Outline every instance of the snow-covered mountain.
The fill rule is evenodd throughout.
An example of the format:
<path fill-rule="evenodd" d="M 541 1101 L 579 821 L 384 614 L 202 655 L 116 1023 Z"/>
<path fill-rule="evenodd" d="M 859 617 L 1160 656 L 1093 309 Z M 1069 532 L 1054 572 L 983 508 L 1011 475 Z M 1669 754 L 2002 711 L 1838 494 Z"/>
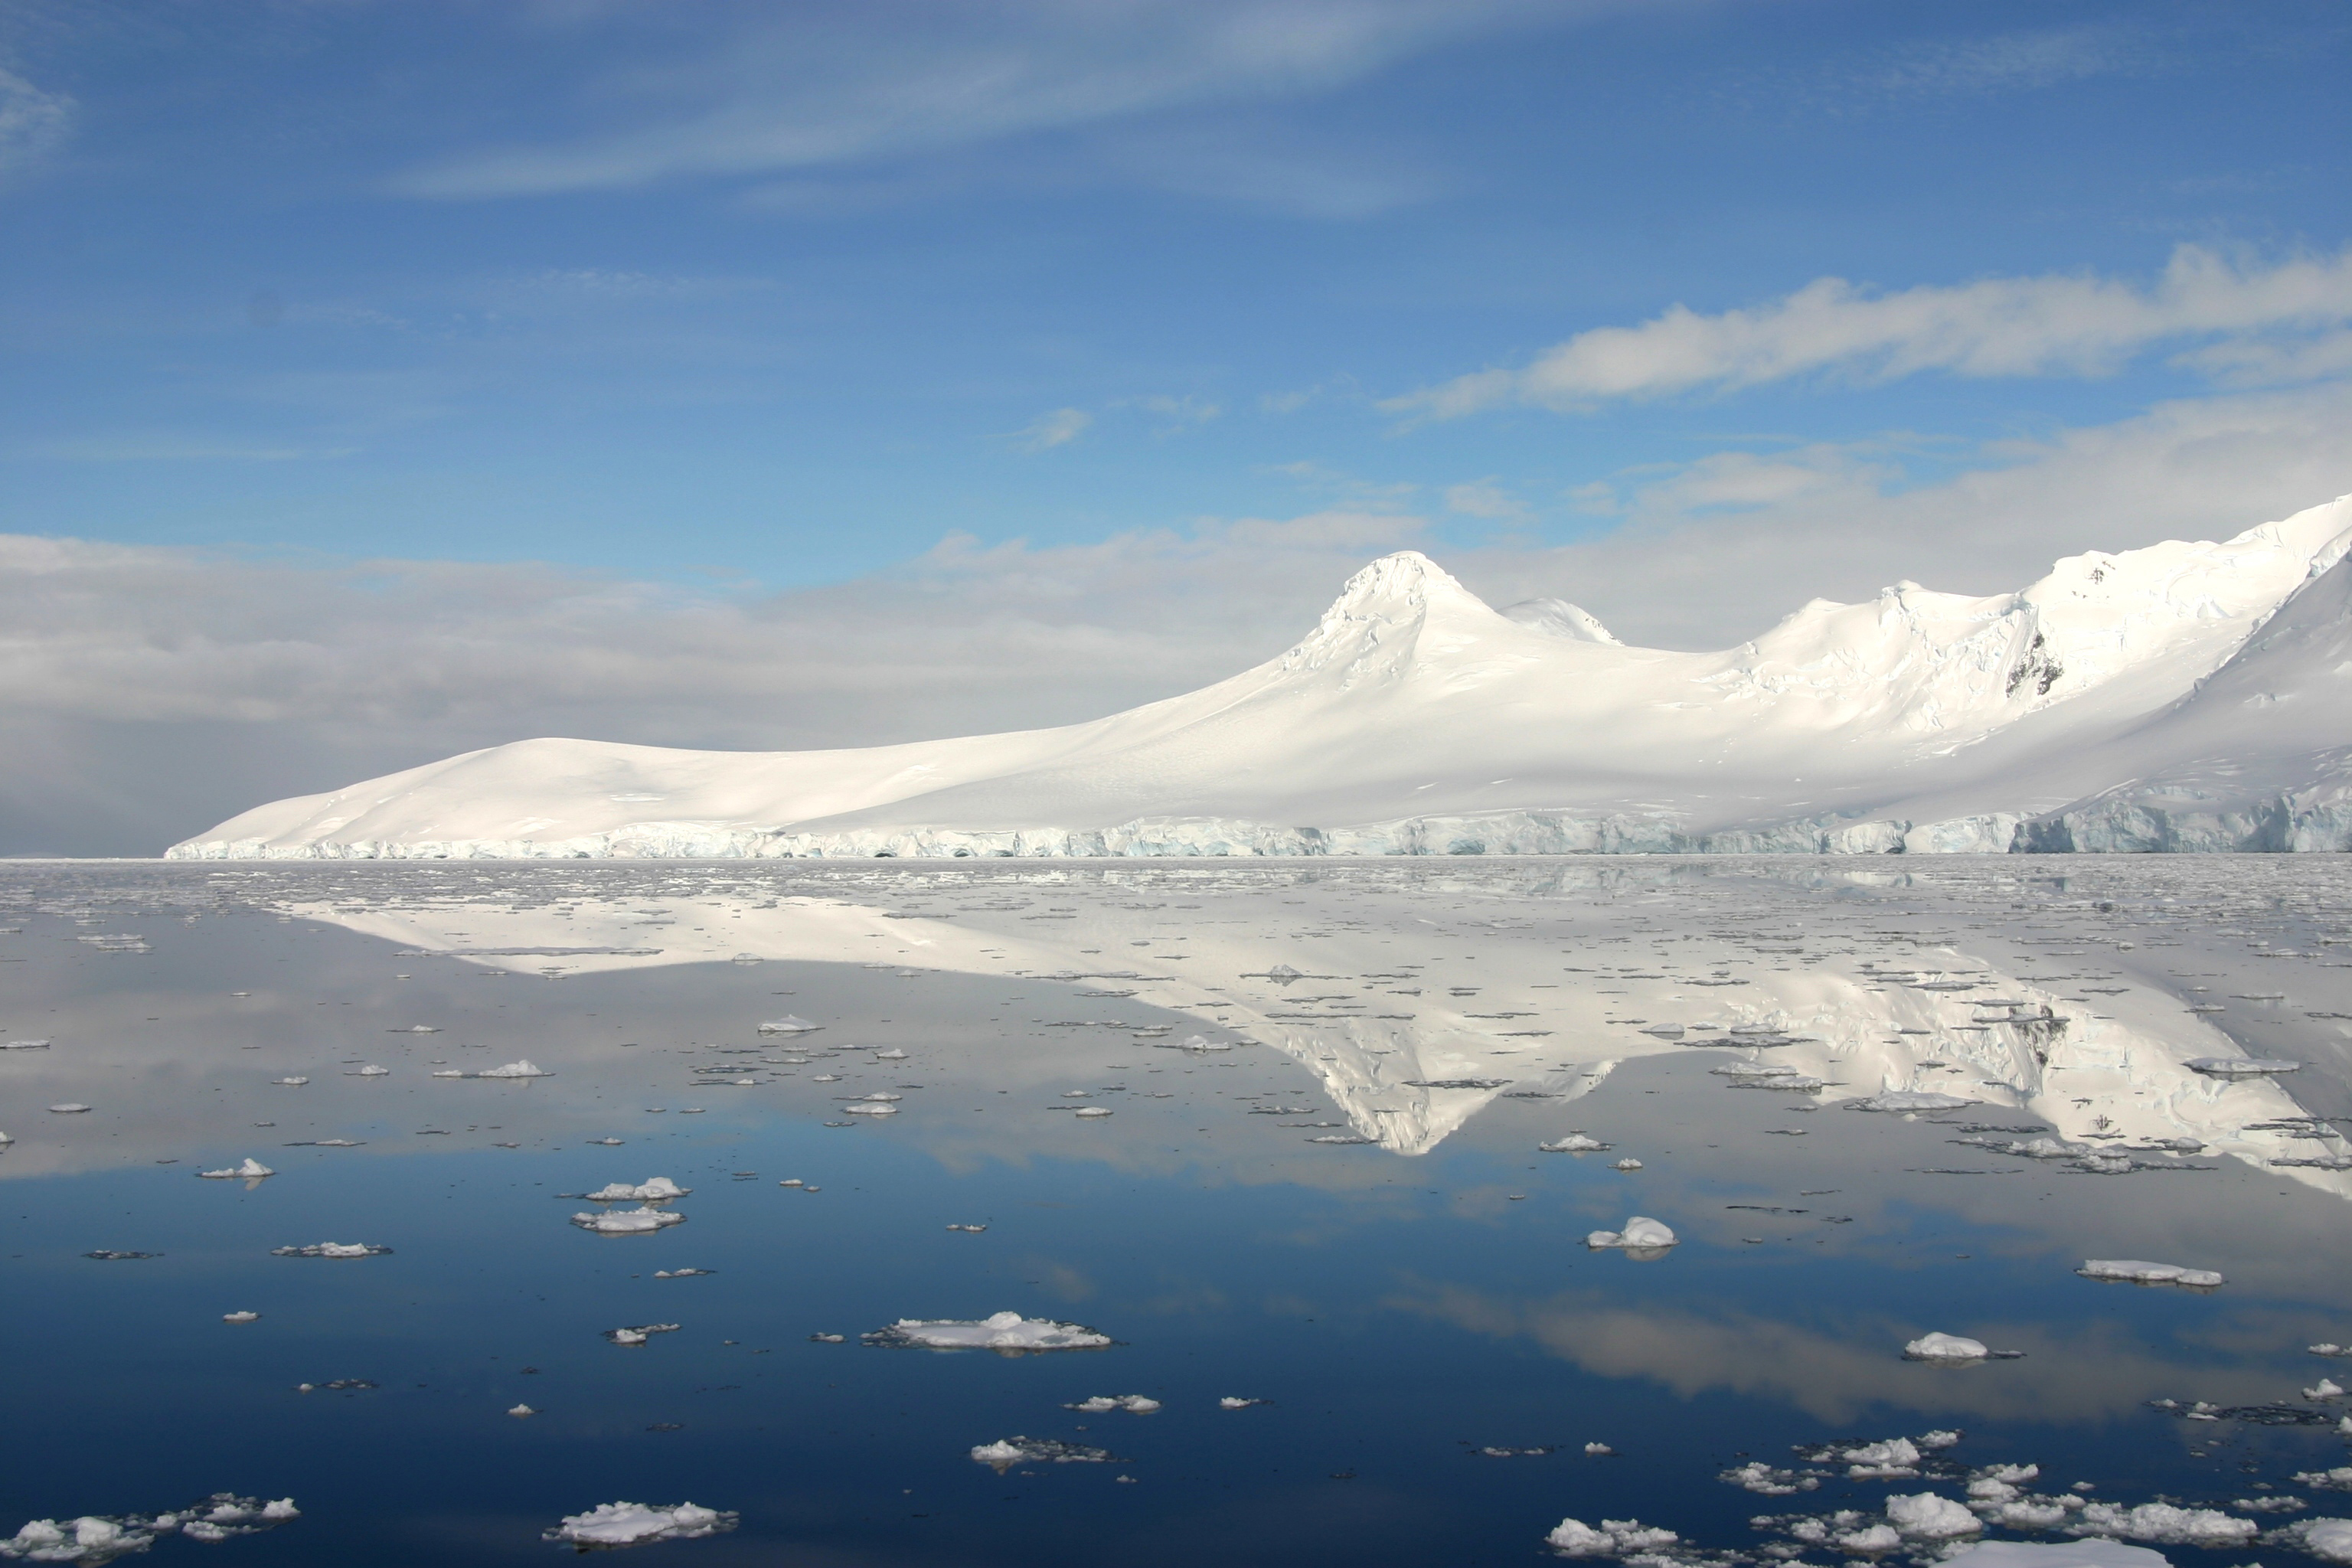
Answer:
<path fill-rule="evenodd" d="M 1388 555 L 1357 574 L 1309 636 L 1276 659 L 1202 689 L 1077 726 L 855 750 L 773 753 L 696 752 L 551 738 L 516 742 L 248 812 L 172 849 L 173 858 L 1673 852 L 2352 847 L 2352 497 L 2227 539 L 2069 557 L 2024 591 L 1979 599 L 1899 584 L 1863 605 L 1812 601 L 1752 643 L 1710 654 L 1628 647 L 1577 605 L 1545 598 L 1496 612 L 1419 552 Z"/>

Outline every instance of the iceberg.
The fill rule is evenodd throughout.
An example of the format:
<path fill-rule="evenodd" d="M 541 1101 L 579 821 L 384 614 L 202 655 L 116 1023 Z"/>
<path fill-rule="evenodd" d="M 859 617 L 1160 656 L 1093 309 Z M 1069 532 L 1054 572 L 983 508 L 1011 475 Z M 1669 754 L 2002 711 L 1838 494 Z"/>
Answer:
<path fill-rule="evenodd" d="M 201 1179 L 223 1180 L 238 1179 L 256 1180 L 274 1175 L 276 1172 L 248 1156 L 237 1166 L 194 1173 Z"/>
<path fill-rule="evenodd" d="M 1628 1219 L 1621 1231 L 1596 1230 L 1586 1236 L 1585 1245 L 1591 1249 L 1620 1248 L 1631 1250 L 1648 1250 L 1670 1248 L 1677 1244 L 1678 1239 L 1671 1228 L 1655 1219 L 1636 1215 Z"/>
<path fill-rule="evenodd" d="M 628 1210 L 577 1213 L 571 1216 L 571 1224 L 599 1235 L 614 1236 L 650 1234 L 668 1226 L 685 1223 L 688 1216 L 682 1214 L 646 1207 Z"/>
<path fill-rule="evenodd" d="M 1988 1346 L 1975 1340 L 1935 1331 L 1906 1344 L 1904 1353 L 1907 1359 L 1935 1362 L 1972 1362 L 1986 1359 L 1990 1353 Z"/>
<path fill-rule="evenodd" d="M 594 1191 L 581 1195 L 588 1201 L 600 1202 L 635 1201 L 645 1203 L 668 1200 L 688 1195 L 692 1189 L 680 1186 L 667 1176 L 654 1176 L 635 1186 L 625 1183 L 614 1183 Z"/>
<path fill-rule="evenodd" d="M 584 1549 L 631 1547 L 661 1541 L 698 1539 L 733 1530 L 739 1521 L 738 1514 L 702 1507 L 688 1502 L 660 1507 L 623 1501 L 601 1504 L 581 1514 L 564 1517 L 558 1525 L 543 1532 L 542 1539 Z"/>
<path fill-rule="evenodd" d="M 2201 1289 L 2219 1287 L 2226 1281 L 2219 1272 L 2137 1260 L 2088 1259 L 2075 1272 L 2083 1277 L 2095 1279 L 2147 1284 L 2168 1284 Z"/>

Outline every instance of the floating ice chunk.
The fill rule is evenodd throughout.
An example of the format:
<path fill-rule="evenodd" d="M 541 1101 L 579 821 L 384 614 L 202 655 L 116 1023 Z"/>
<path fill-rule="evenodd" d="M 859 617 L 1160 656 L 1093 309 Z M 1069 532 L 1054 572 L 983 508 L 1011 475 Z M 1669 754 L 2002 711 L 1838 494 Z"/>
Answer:
<path fill-rule="evenodd" d="M 2352 1563 L 2352 1520 L 2335 1518 L 2315 1518 L 2292 1524 L 2274 1532 L 2273 1539 L 2296 1547 L 2313 1556 L 2328 1562 Z"/>
<path fill-rule="evenodd" d="M 2284 1059 L 2251 1058 L 2201 1058 L 2189 1060 L 2184 1065 L 2195 1071 L 2208 1076 L 2222 1078 L 2255 1077 L 2286 1073 L 2299 1070 L 2303 1063 Z"/>
<path fill-rule="evenodd" d="M 332 1258 L 355 1258 L 391 1254 L 390 1247 L 377 1244 L 343 1244 L 325 1242 L 299 1247 L 290 1246 L 271 1248 L 272 1256 Z"/>
<path fill-rule="evenodd" d="M 1867 1555 L 1894 1550 L 1902 1544 L 1902 1537 L 1895 1528 L 1885 1523 L 1874 1523 L 1860 1529 L 1847 1531 L 1832 1538 L 1835 1545 L 1851 1553 Z"/>
<path fill-rule="evenodd" d="M 2316 1489 L 2352 1491 L 2352 1465 L 2326 1470 L 2298 1472 L 2293 1477 L 2297 1484 Z"/>
<path fill-rule="evenodd" d="M 740 1520 L 736 1513 L 703 1508 L 688 1502 L 662 1507 L 621 1501 L 603 1504 L 583 1514 L 564 1517 L 556 1527 L 542 1533 L 542 1540 L 569 1543 L 583 1549 L 631 1547 L 658 1541 L 698 1539 L 733 1530 Z"/>
<path fill-rule="evenodd" d="M 640 1206 L 635 1209 L 604 1212 L 584 1212 L 571 1215 L 571 1223 L 582 1228 L 602 1235 L 631 1235 L 648 1234 L 667 1226 L 684 1223 L 688 1216 L 682 1214 Z"/>
<path fill-rule="evenodd" d="M 604 1202 L 637 1201 L 642 1203 L 669 1200 L 688 1195 L 693 1189 L 682 1187 L 667 1176 L 654 1176 L 636 1185 L 617 1182 L 582 1195 L 588 1201 Z"/>
<path fill-rule="evenodd" d="M 2116 1536 L 2166 1544 L 2187 1544 L 2210 1547 L 2234 1546 L 2252 1540 L 2260 1531 L 2254 1521 L 2238 1519 L 2214 1510 L 2185 1509 L 2157 1501 L 2127 1509 L 2109 1502 L 2087 1503 L 2075 1522 L 2067 1527 L 2070 1533 L 2080 1535 Z"/>
<path fill-rule="evenodd" d="M 1610 1457 L 1615 1455 L 1616 1450 L 1608 1444 L 1594 1441 L 1584 1443 L 1582 1451 L 1589 1457 Z"/>
<path fill-rule="evenodd" d="M 940 1349 L 982 1348 L 1014 1353 L 1107 1347 L 1114 1342 L 1108 1336 L 1081 1325 L 1044 1319 L 1029 1319 L 1013 1311 L 1002 1311 L 982 1320 L 904 1320 L 861 1336 L 865 1343 L 887 1347 L 917 1347 Z"/>
<path fill-rule="evenodd" d="M 470 1076 L 465 1070 L 451 1068 L 444 1068 L 433 1071 L 428 1076 L 437 1079 L 462 1079 Z"/>
<path fill-rule="evenodd" d="M 1663 1223 L 1645 1216 L 1635 1215 L 1629 1218 L 1622 1231 L 1593 1231 L 1587 1236 L 1585 1243 L 1589 1248 L 1661 1249 L 1677 1246 L 1678 1239 L 1674 1232 Z"/>
<path fill-rule="evenodd" d="M 1708 1069 L 1711 1075 L 1737 1079 L 1756 1079 L 1799 1076 L 1799 1069 L 1778 1064 L 1739 1061 L 1727 1063 Z"/>
<path fill-rule="evenodd" d="M 63 1102 L 50 1105 L 47 1108 L 51 1113 L 63 1114 L 76 1114 L 87 1112 L 92 1108 L 87 1104 L 77 1102 Z"/>
<path fill-rule="evenodd" d="M 259 1321 L 261 1316 L 258 1312 L 247 1310 L 239 1310 L 223 1315 L 223 1321 L 231 1324 L 244 1324 Z"/>
<path fill-rule="evenodd" d="M 1916 1446 L 1923 1451 L 1937 1451 L 1956 1446 L 1962 1440 L 1964 1434 L 1960 1431 L 1949 1429 L 1937 1429 L 1921 1434 L 1916 1440 Z"/>
<path fill-rule="evenodd" d="M 2323 1378 L 2315 1387 L 2305 1388 L 2302 1392 L 2305 1399 L 2316 1400 L 2341 1397 L 2347 1391 L 2331 1379 Z"/>
<path fill-rule="evenodd" d="M 1086 1463 L 1123 1462 L 1107 1450 L 1048 1438 L 1034 1438 L 1019 1436 L 971 1448 L 970 1458 L 1003 1474 L 1013 1465 L 1023 1463 Z"/>
<path fill-rule="evenodd" d="M 535 1066 L 527 1058 L 499 1067 L 487 1069 L 472 1076 L 488 1079 L 520 1079 L 553 1076 L 551 1072 Z"/>
<path fill-rule="evenodd" d="M 225 1180 L 229 1179 L 259 1179 L 274 1175 L 276 1172 L 247 1156 L 238 1166 L 194 1173 L 201 1179 Z"/>
<path fill-rule="evenodd" d="M 1629 1156 L 1613 1163 L 1612 1168 L 1623 1172 L 1638 1171 L 1643 1168 L 1643 1163 L 1640 1160 Z"/>
<path fill-rule="evenodd" d="M 603 1336 L 611 1343 L 622 1346 L 643 1346 L 652 1335 L 679 1331 L 681 1325 L 672 1322 L 625 1326 L 603 1331 Z"/>
<path fill-rule="evenodd" d="M 1920 1447 L 1908 1438 L 1897 1437 L 1843 1450 L 1839 1457 L 1847 1461 L 1849 1479 L 1906 1479 L 1916 1476 L 1921 1455 Z"/>
<path fill-rule="evenodd" d="M 271 1081 L 272 1086 L 297 1087 L 307 1085 L 310 1079 L 307 1076 L 298 1076 L 282 1077 Z"/>
<path fill-rule="evenodd" d="M 386 1032 L 415 1034 L 423 1035 L 441 1032 L 437 1026 L 418 1024 L 402 1028 L 392 1029 Z"/>
<path fill-rule="evenodd" d="M 788 1015 L 783 1017 L 761 1023 L 757 1031 L 762 1035 L 793 1035 L 816 1031 L 823 1026 L 795 1016 Z"/>
<path fill-rule="evenodd" d="M 706 1277 L 714 1274 L 715 1270 L 695 1268 L 685 1268 L 673 1270 L 656 1270 L 652 1277 L 656 1279 L 675 1279 Z"/>
<path fill-rule="evenodd" d="M 2226 1282 L 2219 1272 L 2137 1260 L 2088 1259 L 2075 1272 L 2080 1276 L 2095 1279 L 2126 1281 L 2143 1284 L 2168 1284 L 2204 1289 L 2218 1287 Z"/>
<path fill-rule="evenodd" d="M 1889 1496 L 1885 1505 L 1889 1522 L 1906 1538 L 1916 1540 L 1948 1540 L 1981 1532 L 1983 1523 L 1963 1504 L 1933 1493 L 1925 1492 L 1906 1496 Z"/>
<path fill-rule="evenodd" d="M 1118 1410 L 1135 1414 L 1147 1414 L 1158 1411 L 1162 1407 L 1160 1402 L 1140 1394 L 1130 1394 L 1120 1396 L 1096 1395 L 1075 1403 L 1066 1404 L 1063 1408 L 1091 1414 L 1097 1414 Z"/>
<path fill-rule="evenodd" d="M 0 1131 L 0 1147 L 5 1147 L 14 1142 L 13 1137 L 4 1131 Z"/>
<path fill-rule="evenodd" d="M 907 1058 L 908 1053 L 902 1049 L 894 1047 L 874 1053 L 874 1059 L 878 1061 L 892 1060 L 902 1060 Z"/>
<path fill-rule="evenodd" d="M 1087 1106 L 1077 1109 L 1074 1113 L 1076 1117 L 1083 1119 L 1097 1119 L 1110 1116 L 1115 1113 L 1110 1108 L 1098 1106 Z"/>
<path fill-rule="evenodd" d="M 841 1106 L 840 1110 L 845 1114 L 881 1117 L 898 1113 L 898 1108 L 896 1104 L 859 1101 Z"/>
<path fill-rule="evenodd" d="M 1946 1565 L 1961 1564 L 1968 1568 L 2169 1568 L 2167 1558 L 2147 1547 L 2129 1546 L 2116 1542 L 2095 1539 L 2052 1544 L 1986 1541 L 1968 1547 L 1943 1561 Z"/>
<path fill-rule="evenodd" d="M 1602 1520 L 1597 1529 L 1571 1517 L 1563 1519 L 1544 1539 L 1559 1556 L 1572 1558 L 1618 1556 L 1652 1552 L 1678 1543 L 1680 1537 L 1670 1530 L 1643 1527 L 1637 1520 Z"/>
<path fill-rule="evenodd" d="M 370 1064 L 362 1066 L 355 1073 L 347 1076 L 376 1077 L 389 1076 L 391 1069 L 378 1065 Z"/>
<path fill-rule="evenodd" d="M 1929 1091 L 1908 1091 L 1894 1090 L 1844 1102 L 1847 1110 L 1888 1112 L 1919 1112 L 1962 1109 L 1979 1103 L 1966 1098 Z"/>
<path fill-rule="evenodd" d="M 1580 1132 L 1573 1132 L 1560 1139 L 1538 1144 L 1538 1152 L 1579 1152 L 1606 1151 L 1612 1146 L 1609 1143 L 1591 1138 Z"/>
<path fill-rule="evenodd" d="M 1989 1347 L 1975 1340 L 1937 1331 L 1932 1331 L 1906 1344 L 1904 1353 L 1907 1359 L 1937 1362 L 1958 1362 L 1983 1360 L 1990 1354 Z"/>
<path fill-rule="evenodd" d="M 22 1039 L 5 1042 L 0 1042 L 0 1050 L 30 1050 L 48 1048 L 52 1043 L 49 1039 Z"/>
<path fill-rule="evenodd" d="M 1195 1034 L 1180 1042 L 1176 1047 L 1197 1053 L 1228 1051 L 1234 1047 L 1228 1043 L 1213 1041 L 1204 1036 Z"/>
<path fill-rule="evenodd" d="M 527 1418 L 536 1415 L 539 1411 L 526 1404 L 519 1404 L 505 1411 L 509 1416 L 518 1418 Z"/>
<path fill-rule="evenodd" d="M 1818 1489 L 1818 1477 L 1801 1474 L 1793 1469 L 1773 1467 L 1762 1461 L 1751 1461 L 1719 1473 L 1718 1479 L 1760 1495 L 1784 1496 Z"/>

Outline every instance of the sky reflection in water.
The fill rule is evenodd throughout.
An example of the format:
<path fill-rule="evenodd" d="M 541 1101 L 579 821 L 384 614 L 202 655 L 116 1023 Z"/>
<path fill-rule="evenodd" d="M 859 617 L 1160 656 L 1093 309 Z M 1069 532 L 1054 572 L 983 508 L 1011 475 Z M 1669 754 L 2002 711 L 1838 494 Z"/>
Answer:
<path fill-rule="evenodd" d="M 1796 862 L 436 866 L 18 868 L 0 949 L 0 1038 L 53 1041 L 0 1056 L 16 1408 L 39 1414 L 0 1483 L 0 1531 L 23 1519 L 167 1508 L 218 1489 L 299 1499 L 301 1521 L 213 1549 L 254 1561 L 530 1560 L 556 1519 L 617 1499 L 740 1510 L 737 1531 L 662 1550 L 713 1563 L 817 1562 L 1526 1561 L 1559 1519 L 1636 1516 L 1712 1548 L 1757 1549 L 1751 1513 L 1858 1507 L 1936 1481 L 1825 1479 L 1802 1498 L 1761 1499 L 1715 1479 L 1748 1458 L 1799 1468 L 1790 1445 L 1964 1428 L 1957 1466 L 2026 1461 L 2116 1502 L 2308 1497 L 2316 1514 L 2352 1512 L 2290 1478 L 2347 1460 L 2328 1427 L 2182 1422 L 2148 1400 L 2293 1405 L 2333 1366 L 2304 1347 L 2352 1338 L 2352 1171 L 2331 1170 L 2347 1103 L 2344 875 L 2331 861 L 1957 861 L 1895 872 Z M 1003 1310 L 1097 1327 L 1116 1346 L 1024 1357 L 869 1348 L 857 1336 L 901 1318 L 979 1318 Z M 572 1225 L 583 1192 L 657 1176 L 693 1189 L 658 1234 L 600 1237 Z M 2097 1284 L 2072 1272 L 2086 1258 L 2144 1258 L 2221 1270 L 2217 1292 Z M 1014 1435 L 1109 1449 L 1115 1463 L 977 1465 L 968 1450 Z M 2026 1356 L 1959 1370 L 1904 1362 L 1902 1345 L 1937 1329 Z M 1582 1245 L 1636 1214 L 1665 1220 L 1681 1244 L 1652 1262 Z M 2240 1055 L 2304 1061 L 2297 1074 L 2230 1081 L 2183 1064 Z M 1822 1080 L 1813 1093 L 1735 1087 L 1740 1061 Z M 1890 1090 L 1970 1100 L 1920 1114 L 1850 1109 Z M 270 1256 L 325 1240 L 391 1247 L 366 1259 Z M 446 1078 L 528 1059 L 553 1075 L 526 1082 Z M 1148 1415 L 1064 1406 L 1132 1393 L 1162 1404 Z M 255 1183 L 191 1179 L 251 1157 L 278 1173 Z M 2002 1152 L 2039 1135 L 2078 1147 L 2055 1160 Z M 823 1026 L 804 1036 L 757 1032 L 788 1014 Z M 1580 1131 L 1608 1151 L 1538 1152 Z M 608 1330 L 679 1323 L 625 1347 Z"/>

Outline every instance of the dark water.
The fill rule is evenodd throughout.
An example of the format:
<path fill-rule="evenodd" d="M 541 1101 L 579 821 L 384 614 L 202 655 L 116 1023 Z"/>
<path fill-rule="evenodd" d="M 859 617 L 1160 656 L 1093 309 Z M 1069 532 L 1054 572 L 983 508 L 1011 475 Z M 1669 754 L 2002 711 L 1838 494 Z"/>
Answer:
<path fill-rule="evenodd" d="M 739 1516 L 731 1531 L 642 1549 L 705 1563 L 1526 1563 L 1563 1518 L 1635 1520 L 1678 1532 L 1667 1560 L 1849 1555 L 1749 1521 L 1966 1491 L 1985 1466 L 2039 1464 L 2021 1491 L 2130 1507 L 2161 1500 L 2252 1522 L 2216 1549 L 2139 1535 L 2178 1562 L 2294 1562 L 2311 1543 L 2279 1528 L 2352 1513 L 2352 1495 L 2294 1478 L 2352 1463 L 2314 1342 L 2352 1342 L 2352 1171 L 2272 1162 L 2340 1160 L 2352 980 L 2345 872 L 2329 858 L 2088 862 L 1948 861 L 1895 875 L 1786 862 L 824 865 L 14 866 L 1 916 L 0 1039 L 53 1043 L 0 1054 L 0 1287 L 12 1332 L 0 1524 L 172 1510 L 218 1491 L 297 1502 L 299 1520 L 212 1546 L 161 1538 L 156 1557 L 412 1564 L 548 1560 L 542 1531 L 602 1502 L 698 1503 Z M 1024 1355 L 877 1347 L 858 1336 L 897 1321 L 1010 1312 L 1098 1329 L 1113 1346 Z M 657 1234 L 600 1237 L 570 1224 L 586 1190 L 658 1176 L 693 1189 Z M 1889 1479 L 1794 1450 L 1961 1432 Z M 2085 1258 L 2147 1259 L 2221 1272 L 2209 1292 L 2080 1279 Z M 971 1449 L 1015 1436 L 1108 1450 L 1103 1462 L 979 1464 Z M 1904 1360 L 1904 1344 L 1936 1329 L 2024 1356 L 1956 1368 Z M 1584 1244 L 1637 1214 L 1666 1222 L 1680 1244 L 1651 1260 Z M 2182 1065 L 2218 1055 L 2298 1060 L 2297 1073 L 2229 1080 Z M 1752 1458 L 1816 1483 L 1780 1498 L 1717 1479 Z M 1811 1093 L 1734 1089 L 1733 1061 L 1822 1079 Z M 1947 1093 L 1967 1107 L 1857 1112 L 1849 1104 L 1888 1091 Z M 2080 1501 L 2054 1531 L 1993 1522 L 1987 1538 L 2057 1542 L 2095 1517 Z M 323 1241 L 391 1247 L 361 1259 L 272 1256 Z M 525 1081 L 438 1078 L 524 1060 L 552 1075 Z M 251 1157 L 278 1173 L 254 1184 L 194 1176 Z M 1149 1415 L 1065 1406 L 1129 1394 L 1160 1402 Z M 2055 1160 L 2002 1152 L 2038 1135 L 2075 1146 Z M 608 1343 L 605 1330 L 670 1321 L 640 1347 Z M 1890 1559 L 1928 1562 L 1950 1545 L 1919 1538 Z M 1579 1131 L 1607 1152 L 1538 1152 Z M 2192 1422 L 2162 1398 L 2242 1414 Z M 762 1037 L 787 1013 L 822 1029 Z"/>

